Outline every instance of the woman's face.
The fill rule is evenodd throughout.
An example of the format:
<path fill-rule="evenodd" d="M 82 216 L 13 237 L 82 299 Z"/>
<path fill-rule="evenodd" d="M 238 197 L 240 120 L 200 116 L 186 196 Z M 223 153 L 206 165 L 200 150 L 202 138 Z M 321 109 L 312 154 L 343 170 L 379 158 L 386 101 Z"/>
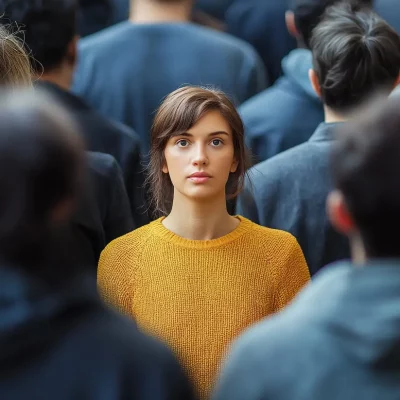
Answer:
<path fill-rule="evenodd" d="M 219 111 L 211 111 L 206 114 L 190 129 L 181 135 L 170 138 L 164 152 L 166 162 L 162 169 L 164 173 L 168 173 L 173 184 L 175 194 L 179 193 L 188 198 L 195 200 L 211 199 L 217 196 L 225 196 L 225 190 L 229 174 L 236 171 L 238 164 L 234 156 L 234 150 L 232 132 L 229 125 Z"/>

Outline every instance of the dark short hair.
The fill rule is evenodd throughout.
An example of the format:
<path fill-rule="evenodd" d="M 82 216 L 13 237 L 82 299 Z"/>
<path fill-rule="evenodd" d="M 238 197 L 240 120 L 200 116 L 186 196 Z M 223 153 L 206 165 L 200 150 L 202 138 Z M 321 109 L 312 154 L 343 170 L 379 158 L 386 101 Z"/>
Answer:
<path fill-rule="evenodd" d="M 168 214 L 171 210 L 173 198 L 173 186 L 169 175 L 163 173 L 162 169 L 165 160 L 164 155 L 165 148 L 170 138 L 190 129 L 209 111 L 219 111 L 228 123 L 232 131 L 234 151 L 238 164 L 237 171 L 231 174 L 227 186 L 227 199 L 235 198 L 239 194 L 243 187 L 245 176 L 249 166 L 249 159 L 244 140 L 244 127 L 241 119 L 234 105 L 222 91 L 210 88 L 191 86 L 185 86 L 174 91 L 164 99 L 155 116 L 151 132 L 151 145 L 147 184 L 151 191 L 151 210 L 156 216 Z"/>
<path fill-rule="evenodd" d="M 53 101 L 37 91 L 8 93 L 4 88 L 0 97 L 0 188 L 0 258 L 23 266 L 43 258 L 45 253 L 52 251 L 50 244 L 54 233 L 53 229 L 52 212 L 65 200 L 73 200 L 77 198 L 82 177 L 83 153 L 81 141 L 73 124 L 63 110 L 55 105 Z"/>
<path fill-rule="evenodd" d="M 341 3 L 327 9 L 325 16 L 319 25 L 315 28 L 311 42 L 311 47 L 313 54 L 313 67 L 318 77 L 321 89 L 321 96 L 324 104 L 336 111 L 343 112 L 348 112 L 359 105 L 375 92 L 392 90 L 399 75 L 400 65 L 400 37 L 386 22 L 371 10 L 346 3 Z"/>
<path fill-rule="evenodd" d="M 294 14 L 296 28 L 301 35 L 306 47 L 310 49 L 310 41 L 313 29 L 318 25 L 322 18 L 326 9 L 330 6 L 341 1 L 342 0 L 291 0 L 289 4 L 289 8 Z M 361 4 L 367 6 L 372 6 L 372 0 L 348 0 L 355 4 Z"/>
<path fill-rule="evenodd" d="M 400 250 L 399 239 L 396 230 L 400 223 L 400 134 L 400 100 L 398 97 L 382 100 L 362 113 L 363 117 L 351 123 L 347 123 L 338 131 L 338 138 L 333 148 L 331 162 L 334 186 L 342 192 L 347 206 L 359 231 L 367 253 L 368 257 L 400 257 Z"/>
<path fill-rule="evenodd" d="M 77 0 L 0 0 L 0 13 L 3 14 L 2 20 L 13 25 L 15 22 L 23 34 L 24 41 L 32 56 L 32 67 L 35 72 L 39 74 L 44 70 L 46 72 L 58 67 L 66 54 L 68 45 L 76 34 L 77 30 L 77 15 L 78 9 Z"/>

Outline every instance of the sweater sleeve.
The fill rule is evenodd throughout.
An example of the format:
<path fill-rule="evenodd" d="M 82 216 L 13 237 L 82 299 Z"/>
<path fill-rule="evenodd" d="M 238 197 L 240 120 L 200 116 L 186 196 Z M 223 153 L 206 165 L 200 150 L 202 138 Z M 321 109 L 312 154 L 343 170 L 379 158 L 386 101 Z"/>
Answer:
<path fill-rule="evenodd" d="M 106 303 L 126 315 L 131 316 L 131 309 L 134 292 L 134 269 L 132 263 L 132 250 L 124 247 L 125 237 L 112 241 L 102 252 L 99 262 L 97 276 L 97 282 L 99 291 L 101 296 Z"/>
<path fill-rule="evenodd" d="M 275 299 L 275 312 L 279 311 L 289 304 L 299 292 L 310 280 L 310 273 L 300 246 L 295 238 L 289 234 L 290 240 L 289 249 L 287 257 L 284 261 L 281 270 L 281 272 L 278 277 L 277 289 Z"/>

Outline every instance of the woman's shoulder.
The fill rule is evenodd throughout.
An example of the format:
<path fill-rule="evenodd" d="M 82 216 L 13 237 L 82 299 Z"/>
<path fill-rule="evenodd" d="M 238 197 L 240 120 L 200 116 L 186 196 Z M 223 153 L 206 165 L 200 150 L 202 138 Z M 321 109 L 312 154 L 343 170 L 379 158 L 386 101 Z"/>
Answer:
<path fill-rule="evenodd" d="M 152 233 L 154 229 L 154 225 L 156 221 L 155 221 L 134 230 L 120 237 L 113 240 L 107 245 L 106 250 L 111 251 L 119 250 L 117 251 L 123 251 L 134 248 L 142 248 L 151 237 L 153 237 Z"/>
<path fill-rule="evenodd" d="M 259 225 L 253 222 L 246 218 L 239 216 L 241 220 L 247 224 L 251 230 L 252 235 L 259 238 L 260 240 L 265 241 L 277 240 L 278 241 L 292 243 L 297 242 L 296 238 L 290 233 L 282 230 Z"/>
<path fill-rule="evenodd" d="M 255 223 L 241 216 L 238 217 L 249 226 L 250 230 L 250 238 L 259 242 L 260 245 L 269 247 L 272 245 L 278 245 L 283 246 L 287 245 L 289 247 L 298 246 L 297 239 L 289 232 L 277 229 L 262 226 Z"/>

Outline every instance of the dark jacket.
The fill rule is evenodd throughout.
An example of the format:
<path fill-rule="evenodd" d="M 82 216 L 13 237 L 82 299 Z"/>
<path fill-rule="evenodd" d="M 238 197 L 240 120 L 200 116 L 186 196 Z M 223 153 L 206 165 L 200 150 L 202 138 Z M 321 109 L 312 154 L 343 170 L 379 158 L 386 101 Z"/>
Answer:
<path fill-rule="evenodd" d="M 78 66 L 75 76 L 73 90 L 99 111 L 111 118 L 122 122 L 134 128 L 140 135 L 142 149 L 146 155 L 149 149 L 151 124 L 156 110 L 165 96 L 183 85 L 213 85 L 231 95 L 238 104 L 246 100 L 266 87 L 264 66 L 254 49 L 246 43 L 229 35 L 190 23 L 135 24 L 127 21 L 80 40 Z"/>
<path fill-rule="evenodd" d="M 126 188 L 129 197 L 132 216 L 137 227 L 144 225 L 150 221 L 146 212 L 144 189 L 143 188 L 144 179 L 143 166 L 141 162 L 140 149 L 140 140 L 137 134 L 130 128 L 120 123 L 107 119 L 91 108 L 81 99 L 77 96 L 49 82 L 42 81 L 37 84 L 42 89 L 46 90 L 71 113 L 78 123 L 83 137 L 85 141 L 87 150 L 95 152 L 100 152 L 112 155 L 117 161 L 121 167 Z"/>
<path fill-rule="evenodd" d="M 229 355 L 214 400 L 338 400 L 398 400 L 400 391 L 400 260 L 386 261 L 375 260 L 361 268 L 350 264 L 334 265 L 322 272 L 283 312 L 254 326 L 237 341 Z"/>
<path fill-rule="evenodd" d="M 302 49 L 295 49 L 281 62 L 284 74 L 274 85 L 242 104 L 239 110 L 245 126 L 245 137 L 247 146 L 251 149 L 255 162 L 261 162 L 279 153 L 304 142 L 308 140 L 317 127 L 324 119 L 323 105 L 313 89 L 308 76 L 309 69 L 312 68 L 312 55 L 310 50 Z"/>
<path fill-rule="evenodd" d="M 288 32 L 285 21 L 285 13 L 288 9 L 289 0 L 235 0 L 225 13 L 225 20 L 228 33 L 232 34 L 246 41 L 255 47 L 265 65 L 269 80 L 271 84 L 276 81 L 282 73 L 281 68 L 281 60 L 292 50 L 296 47 L 296 41 Z"/>
<path fill-rule="evenodd" d="M 350 257 L 350 253 L 347 239 L 335 231 L 331 225 L 326 214 L 326 200 L 331 187 L 329 165 L 330 150 L 334 137 L 335 124 L 328 124 L 322 123 L 311 137 L 309 141 L 284 152 L 253 167 L 250 172 L 251 185 L 247 181 L 244 192 L 240 196 L 238 201 L 237 212 L 261 225 L 287 231 L 296 237 L 302 249 L 310 270 L 312 276 L 321 268 L 331 262 Z"/>
<path fill-rule="evenodd" d="M 76 254 L 75 263 L 91 267 L 93 271 L 96 271 L 99 258 L 102 251 L 109 242 L 133 230 L 135 226 L 132 221 L 128 199 L 119 166 L 114 158 L 107 154 L 87 152 L 88 171 L 81 200 L 73 217 L 70 228 Z"/>
<path fill-rule="evenodd" d="M 190 386 L 176 360 L 169 350 L 161 344 L 139 332 L 134 323 L 105 308 L 96 294 L 95 280 L 79 277 L 66 282 L 49 285 L 22 272 L 1 266 L 0 271 L 0 371 L 0 398 L 6 400 L 69 400 L 74 399 L 97 400 L 153 400 L 192 399 Z"/>

